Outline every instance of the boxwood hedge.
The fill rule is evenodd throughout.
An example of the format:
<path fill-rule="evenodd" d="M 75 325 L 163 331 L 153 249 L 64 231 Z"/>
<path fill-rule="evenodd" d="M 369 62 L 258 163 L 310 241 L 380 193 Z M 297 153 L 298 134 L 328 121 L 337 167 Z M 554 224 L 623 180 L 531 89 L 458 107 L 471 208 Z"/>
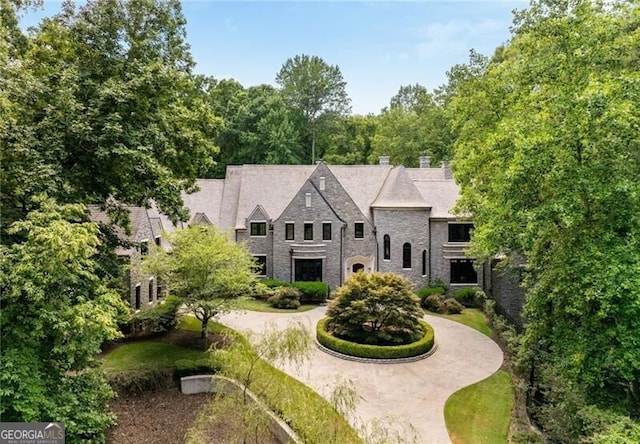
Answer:
<path fill-rule="evenodd" d="M 346 355 L 364 358 L 377 359 L 394 359 L 418 356 L 428 352 L 434 346 L 434 332 L 431 326 L 427 323 L 423 321 L 419 321 L 425 331 L 424 336 L 419 340 L 409 344 L 389 346 L 379 346 L 355 343 L 334 337 L 326 331 L 326 324 L 330 318 L 323 318 L 318 322 L 316 330 L 316 336 L 319 343 L 324 346 L 332 350 Z"/>

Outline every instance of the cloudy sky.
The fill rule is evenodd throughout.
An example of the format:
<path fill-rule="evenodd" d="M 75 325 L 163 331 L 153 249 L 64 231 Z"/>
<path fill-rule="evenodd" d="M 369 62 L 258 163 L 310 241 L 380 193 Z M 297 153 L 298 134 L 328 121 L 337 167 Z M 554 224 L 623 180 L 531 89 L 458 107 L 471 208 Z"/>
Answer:
<path fill-rule="evenodd" d="M 455 64 L 466 62 L 471 48 L 490 56 L 496 47 L 509 39 L 513 10 L 527 8 L 526 0 L 369 1 L 227 1 L 185 0 L 182 5 L 187 22 L 187 32 L 192 54 L 197 63 L 196 72 L 220 78 L 234 78 L 247 87 L 263 83 L 273 84 L 276 75 L 285 60 L 298 54 L 318 55 L 330 64 L 339 66 L 346 81 L 354 114 L 378 113 L 402 85 L 419 83 L 432 89 L 446 82 L 446 71 Z M 23 19 L 24 26 L 36 24 L 40 16 L 55 13 L 61 2 L 46 0 L 44 10 Z"/>

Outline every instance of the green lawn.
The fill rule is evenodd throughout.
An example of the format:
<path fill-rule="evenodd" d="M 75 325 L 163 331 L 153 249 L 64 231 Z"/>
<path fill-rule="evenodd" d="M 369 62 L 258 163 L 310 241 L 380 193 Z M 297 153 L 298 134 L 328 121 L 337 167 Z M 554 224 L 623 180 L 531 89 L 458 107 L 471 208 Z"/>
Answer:
<path fill-rule="evenodd" d="M 447 401 L 445 405 L 445 420 L 448 431 L 453 444 L 506 444 L 508 440 L 508 434 L 511 415 L 515 400 L 514 391 L 510 377 L 505 371 L 499 371 L 488 378 L 473 385 L 464 388 L 453 394 Z"/>
<path fill-rule="evenodd" d="M 274 308 L 268 302 L 250 298 L 243 298 L 234 302 L 234 309 L 254 311 L 258 312 L 281 313 L 292 313 L 309 311 L 319 306 L 316 304 L 302 304 L 297 310 Z"/>
<path fill-rule="evenodd" d="M 428 314 L 445 318 L 464 324 L 476 330 L 489 337 L 492 337 L 492 330 L 488 324 L 488 320 L 481 310 L 473 308 L 465 308 L 461 314 L 442 315 L 427 311 L 425 312 Z"/>
<path fill-rule="evenodd" d="M 172 367 L 177 360 L 184 359 L 201 359 L 205 357 L 205 353 L 198 351 L 177 346 L 167 343 L 153 341 L 130 342 L 122 345 L 106 355 L 102 360 L 102 368 L 106 371 L 120 371 L 150 368 L 152 369 Z"/>

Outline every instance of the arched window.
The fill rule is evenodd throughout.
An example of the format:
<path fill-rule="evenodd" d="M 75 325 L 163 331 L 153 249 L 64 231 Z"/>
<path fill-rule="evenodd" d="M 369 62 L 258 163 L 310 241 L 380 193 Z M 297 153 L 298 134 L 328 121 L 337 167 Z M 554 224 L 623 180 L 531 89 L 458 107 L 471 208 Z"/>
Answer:
<path fill-rule="evenodd" d="M 411 263 L 412 259 L 411 258 L 411 244 L 406 242 L 403 246 L 403 268 L 406 269 L 410 269 L 412 264 Z"/>
<path fill-rule="evenodd" d="M 352 272 L 356 273 L 357 272 L 364 271 L 365 267 L 364 265 L 360 263 L 357 263 L 352 266 Z"/>
<path fill-rule="evenodd" d="M 390 250 L 390 236 L 386 233 L 383 238 L 383 259 L 386 260 L 390 260 L 390 255 L 391 257 Z"/>
<path fill-rule="evenodd" d="M 427 274 L 427 252 L 428 251 L 424 250 L 422 252 L 422 276 L 426 276 Z"/>

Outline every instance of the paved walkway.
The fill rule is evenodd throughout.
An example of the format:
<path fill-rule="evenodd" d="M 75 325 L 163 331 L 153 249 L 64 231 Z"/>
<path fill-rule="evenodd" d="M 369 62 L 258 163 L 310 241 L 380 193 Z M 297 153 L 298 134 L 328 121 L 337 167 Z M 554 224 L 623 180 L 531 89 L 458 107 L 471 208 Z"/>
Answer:
<path fill-rule="evenodd" d="M 434 327 L 437 351 L 427 359 L 407 364 L 382 364 L 360 363 L 339 359 L 316 349 L 311 358 L 300 368 L 281 368 L 286 372 L 311 387 L 327 399 L 336 383 L 336 376 L 350 379 L 359 395 L 364 398 L 357 408 L 354 418 L 349 418 L 353 424 L 368 422 L 375 419 L 393 418 L 395 426 L 399 429 L 410 425 L 415 431 L 420 444 L 441 444 L 450 443 L 444 420 L 444 404 L 451 395 L 461 388 L 486 378 L 498 370 L 503 362 L 502 352 L 495 342 L 465 325 L 441 318 L 427 315 L 425 319 Z M 270 325 L 284 329 L 294 320 L 300 320 L 311 332 L 315 332 L 315 324 L 324 316 L 325 306 L 306 312 L 289 314 L 248 312 L 233 312 L 221 317 L 221 322 L 235 329 L 259 333 Z"/>

